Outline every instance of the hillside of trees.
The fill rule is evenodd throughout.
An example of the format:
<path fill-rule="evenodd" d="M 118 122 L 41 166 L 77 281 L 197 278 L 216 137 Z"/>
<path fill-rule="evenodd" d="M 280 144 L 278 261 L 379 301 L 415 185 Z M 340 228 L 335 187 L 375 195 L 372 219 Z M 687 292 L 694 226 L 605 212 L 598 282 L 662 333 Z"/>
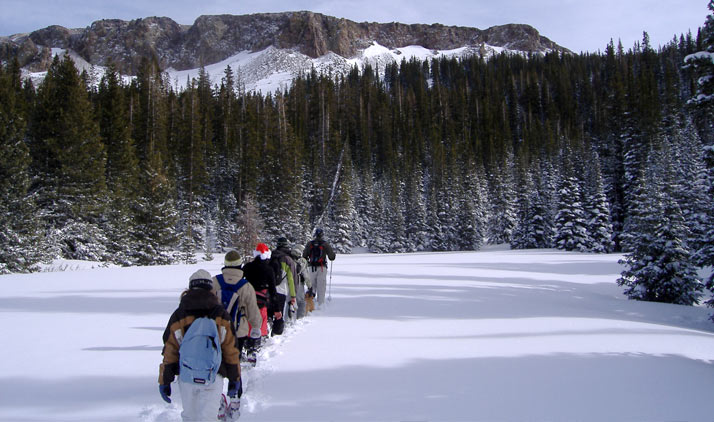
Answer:
<path fill-rule="evenodd" d="M 17 61 L 0 65 L 0 272 L 26 272 L 55 257 L 104 261 L 121 265 L 148 265 L 192 260 L 197 250 L 210 254 L 234 247 L 248 254 L 257 241 L 273 242 L 279 235 L 302 244 L 318 224 L 340 253 L 363 247 L 374 252 L 476 250 L 488 243 L 510 243 L 512 248 L 552 248 L 596 252 L 627 251 L 630 271 L 621 281 L 631 297 L 691 304 L 699 293 L 670 298 L 640 284 L 640 265 L 652 256 L 663 257 L 658 269 L 679 261 L 678 275 L 694 283 L 696 268 L 712 265 L 714 138 L 712 92 L 714 25 L 711 14 L 696 36 L 683 34 L 655 51 L 646 37 L 628 50 L 611 42 L 601 54 L 500 55 L 486 61 L 481 58 L 414 60 L 388 66 L 383 75 L 368 66 L 343 76 L 305 74 L 282 92 L 266 95 L 244 91 L 237 73 L 227 67 L 221 86 L 211 86 L 205 70 L 178 92 L 152 58 L 144 58 L 138 76 L 126 84 L 112 66 L 98 84 L 91 84 L 87 75 L 78 73 L 70 57 L 56 57 L 44 80 L 37 86 L 22 78 Z M 701 282 L 686 290 L 702 292 Z"/>

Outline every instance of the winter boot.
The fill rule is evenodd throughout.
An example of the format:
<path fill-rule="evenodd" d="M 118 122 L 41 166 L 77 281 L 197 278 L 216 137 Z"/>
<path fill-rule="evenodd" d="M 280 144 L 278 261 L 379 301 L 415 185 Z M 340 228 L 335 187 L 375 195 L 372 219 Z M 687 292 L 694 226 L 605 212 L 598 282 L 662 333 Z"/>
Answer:
<path fill-rule="evenodd" d="M 314 298 L 314 294 L 313 294 L 311 289 L 305 294 L 306 312 L 309 313 L 315 310 L 315 306 L 313 298 Z"/>

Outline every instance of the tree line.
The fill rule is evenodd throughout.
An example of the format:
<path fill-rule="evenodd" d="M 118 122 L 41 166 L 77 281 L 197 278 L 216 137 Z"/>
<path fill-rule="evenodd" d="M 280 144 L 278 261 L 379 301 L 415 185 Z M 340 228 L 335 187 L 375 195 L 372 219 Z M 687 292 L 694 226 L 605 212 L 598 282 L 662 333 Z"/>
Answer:
<path fill-rule="evenodd" d="M 713 50 L 711 14 L 696 36 L 683 34 L 655 51 L 646 35 L 629 50 L 610 42 L 603 54 L 501 54 L 485 60 L 479 56 L 402 61 L 378 70 L 367 65 L 343 75 L 308 73 L 297 78 L 288 89 L 268 94 L 245 91 L 240 72 L 226 67 L 221 84 L 212 86 L 204 68 L 179 91 L 153 58 L 143 58 L 138 75 L 126 82 L 111 64 L 98 83 L 78 72 L 70 56 L 55 57 L 44 79 L 36 86 L 22 75 L 16 60 L 0 66 L 0 272 L 25 272 L 54 257 L 95 260 L 124 265 L 149 265 L 192 260 L 198 250 L 209 254 L 234 247 L 247 254 L 258 239 L 270 241 L 280 236 L 302 243 L 319 223 L 337 250 L 347 254 L 357 248 L 378 252 L 477 250 L 486 244 L 508 242 L 512 248 L 550 248 L 594 252 L 626 251 L 628 270 L 620 281 L 632 298 L 694 304 L 704 288 L 693 272 L 712 263 L 714 133 L 710 92 L 711 63 L 701 53 Z M 679 294 L 652 279 L 653 266 L 677 279 Z M 665 260 L 653 264 L 652 255 Z"/>

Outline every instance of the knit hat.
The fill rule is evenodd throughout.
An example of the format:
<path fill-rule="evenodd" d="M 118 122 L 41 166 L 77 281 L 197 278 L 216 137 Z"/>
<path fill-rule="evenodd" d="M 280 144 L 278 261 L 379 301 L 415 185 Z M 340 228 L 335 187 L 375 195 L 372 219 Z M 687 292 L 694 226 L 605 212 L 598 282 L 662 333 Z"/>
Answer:
<path fill-rule="evenodd" d="M 276 246 L 279 248 L 284 247 L 288 247 L 289 245 L 288 239 L 284 237 L 281 237 L 277 239 Z"/>
<path fill-rule="evenodd" d="M 267 245 L 263 243 L 259 243 L 256 247 L 256 248 L 253 252 L 253 256 L 255 257 L 259 257 L 263 260 L 267 260 L 271 258 L 271 252 Z"/>
<path fill-rule="evenodd" d="M 191 275 L 189 279 L 189 289 L 201 288 L 211 290 L 213 286 L 212 278 L 210 274 L 206 270 L 200 269 Z"/>
<path fill-rule="evenodd" d="M 296 258 L 300 258 L 301 257 L 304 250 L 304 246 L 299 244 L 296 244 L 291 250 L 291 255 Z"/>
<path fill-rule="evenodd" d="M 323 229 L 318 227 L 318 228 L 315 229 L 315 238 L 320 239 L 322 239 L 324 234 Z"/>
<path fill-rule="evenodd" d="M 234 250 L 232 250 L 227 253 L 225 257 L 224 262 L 225 267 L 240 267 L 241 263 L 241 258 L 242 258 L 238 252 Z"/>

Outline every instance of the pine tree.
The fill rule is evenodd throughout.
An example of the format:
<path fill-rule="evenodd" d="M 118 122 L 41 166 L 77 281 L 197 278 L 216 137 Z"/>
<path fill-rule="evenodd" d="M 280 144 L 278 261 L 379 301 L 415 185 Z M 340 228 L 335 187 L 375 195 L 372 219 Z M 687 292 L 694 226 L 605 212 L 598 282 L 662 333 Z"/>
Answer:
<path fill-rule="evenodd" d="M 543 175 L 533 176 L 528 174 L 525 181 L 521 185 L 523 189 L 520 194 L 521 199 L 519 201 L 520 208 L 518 222 L 514 232 L 511 244 L 511 249 L 528 249 L 547 248 L 551 247 L 554 231 L 545 190 L 546 186 Z"/>
<path fill-rule="evenodd" d="M 710 200 L 706 212 L 707 222 L 705 230 L 703 230 L 703 236 L 700 249 L 696 251 L 695 262 L 701 267 L 707 267 L 714 268 L 714 205 Z M 710 198 L 714 197 L 714 147 L 710 146 L 705 148 L 705 156 L 708 166 L 708 175 L 707 173 L 708 184 L 707 197 Z M 714 272 L 712 272 L 705 282 L 706 288 L 710 291 L 714 291 Z M 714 307 L 714 296 L 707 301 L 707 306 Z"/>
<path fill-rule="evenodd" d="M 257 244 L 264 236 L 264 224 L 259 212 L 258 204 L 252 195 L 247 195 L 242 204 L 239 211 L 236 223 L 238 230 L 236 237 L 233 240 L 233 244 L 237 251 L 244 256 L 250 256 L 250 254 L 255 248 Z"/>
<path fill-rule="evenodd" d="M 697 273 L 691 261 L 691 254 L 686 244 L 687 229 L 679 206 L 669 195 L 668 189 L 664 183 L 658 181 L 651 175 L 643 176 L 638 181 L 643 185 L 636 199 L 636 211 L 633 215 L 633 236 L 631 242 L 631 250 L 620 263 L 628 266 L 618 281 L 619 286 L 626 286 L 625 293 L 630 299 L 688 305 L 697 303 L 703 287 L 697 277 Z"/>
<path fill-rule="evenodd" d="M 30 174 L 29 169 L 31 162 L 29 150 L 24 140 L 24 135 L 27 123 L 27 106 L 24 98 L 21 84 L 19 63 L 15 60 L 6 68 L 0 63 L 0 199 L 0 227 L 0 274 L 11 272 L 26 272 L 36 270 L 38 264 L 43 258 L 42 250 L 44 242 L 39 231 L 39 223 L 34 215 L 36 209 L 33 197 L 28 195 L 30 187 Z"/>
<path fill-rule="evenodd" d="M 458 250 L 479 250 L 482 246 L 486 237 L 485 189 L 483 189 L 480 182 L 484 180 L 483 174 L 478 174 L 475 163 L 470 163 L 467 167 L 474 170 L 464 170 L 465 175 L 461 191 L 459 213 L 457 223 L 459 235 Z"/>
<path fill-rule="evenodd" d="M 696 79 L 696 85 L 693 97 L 689 99 L 689 103 L 694 106 L 697 123 L 701 131 L 703 141 L 705 145 L 710 145 L 714 144 L 714 0 L 710 0 L 707 7 L 710 11 L 705 20 L 704 26 L 700 28 L 701 50 L 691 54 L 687 55 L 684 59 L 685 66 L 692 68 Z"/>
<path fill-rule="evenodd" d="M 586 176 L 586 189 L 584 203 L 584 210 L 587 223 L 587 229 L 589 240 L 588 251 L 599 253 L 607 253 L 613 251 L 615 246 L 613 239 L 613 230 L 610 215 L 610 206 L 606 196 L 597 153 L 593 153 L 588 160 Z"/>
<path fill-rule="evenodd" d="M 582 185 L 575 173 L 572 165 L 571 158 L 572 153 L 566 148 L 563 159 L 563 169 L 561 182 L 558 191 L 558 201 L 557 214 L 555 218 L 554 225 L 555 232 L 554 237 L 554 244 L 556 248 L 571 251 L 579 251 L 584 252 L 588 250 L 591 242 L 588 232 L 588 225 L 583 204 Z"/>
<path fill-rule="evenodd" d="M 143 59 L 137 77 L 132 86 L 132 137 L 136 142 L 140 173 L 138 198 L 132 206 L 132 213 L 135 219 L 131 235 L 135 243 L 131 260 L 141 265 L 166 264 L 176 261 L 174 253 L 177 243 L 176 227 L 178 219 L 178 213 L 176 201 L 176 190 L 177 180 L 171 170 L 171 161 L 169 154 L 169 142 L 175 109 L 173 103 L 174 95 L 167 89 L 167 83 L 156 62 Z"/>
<path fill-rule="evenodd" d="M 427 208 L 425 200 L 424 175 L 423 170 L 417 168 L 407 182 L 406 194 L 408 206 L 405 215 L 405 222 L 407 241 L 406 249 L 413 252 L 428 250 L 431 240 L 429 237 L 429 232 L 427 220 Z"/>
<path fill-rule="evenodd" d="M 354 248 L 353 240 L 355 229 L 358 223 L 357 214 L 354 203 L 354 187 L 352 181 L 354 177 L 351 166 L 347 167 L 344 172 L 345 176 L 340 184 L 335 203 L 335 217 L 332 241 L 333 248 L 341 253 L 351 253 L 353 246 Z"/>
<path fill-rule="evenodd" d="M 129 265 L 133 262 L 129 257 L 136 245 L 130 235 L 134 219 L 131 206 L 137 199 L 137 194 L 140 190 L 139 183 L 139 163 L 136 153 L 136 149 L 131 134 L 124 92 L 118 73 L 111 63 L 101 80 L 98 91 L 98 116 L 100 136 L 107 152 L 106 173 L 107 186 L 110 194 L 110 204 L 104 230 L 108 233 L 109 248 L 113 262 L 120 264 Z"/>
<path fill-rule="evenodd" d="M 67 55 L 61 60 L 56 56 L 38 92 L 38 100 L 32 129 L 34 141 L 33 164 L 40 177 L 36 189 L 39 203 L 45 210 L 48 216 L 49 229 L 53 231 L 52 238 L 64 257 L 74 259 L 103 260 L 107 258 L 107 240 L 101 228 L 107 197 L 105 178 L 106 153 L 100 138 L 98 126 L 93 119 L 87 88 L 80 77 L 71 58 Z"/>
<path fill-rule="evenodd" d="M 490 181 L 489 197 L 491 200 L 491 209 L 489 215 L 487 238 L 489 244 L 494 244 L 509 243 L 517 219 L 515 205 L 516 193 L 514 179 L 513 155 L 509 153 L 506 158 L 503 165 L 496 174 L 491 174 Z"/>

